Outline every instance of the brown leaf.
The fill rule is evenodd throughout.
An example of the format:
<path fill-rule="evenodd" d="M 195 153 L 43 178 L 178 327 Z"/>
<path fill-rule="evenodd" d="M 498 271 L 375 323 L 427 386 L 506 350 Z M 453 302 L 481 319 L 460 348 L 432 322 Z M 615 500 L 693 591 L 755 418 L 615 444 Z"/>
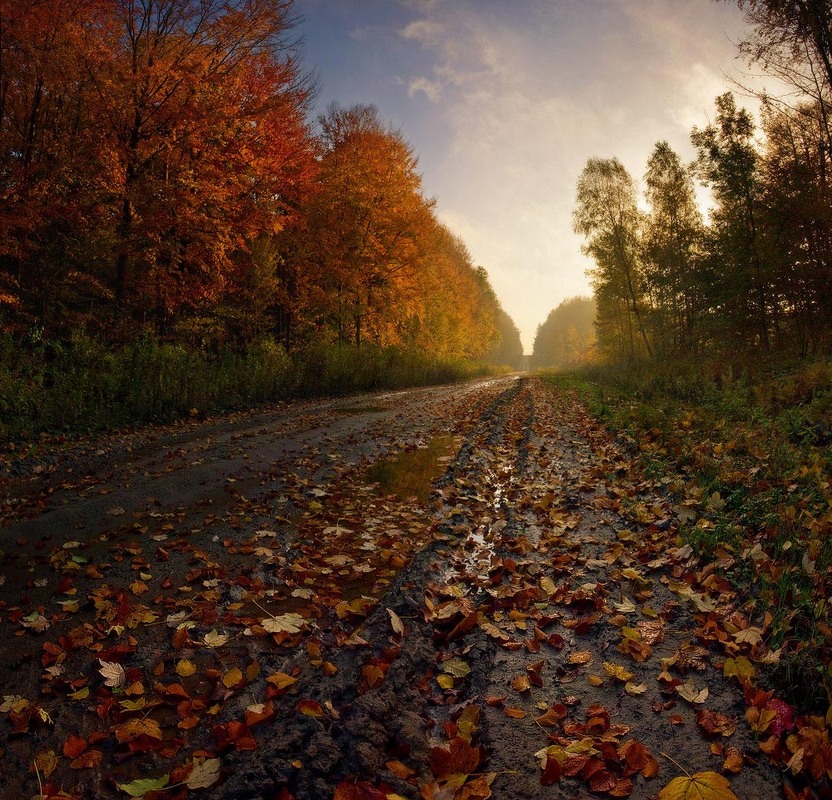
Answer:
<path fill-rule="evenodd" d="M 119 743 L 123 743 L 133 741 L 143 735 L 160 740 L 163 738 L 162 732 L 158 722 L 148 717 L 149 718 L 141 718 L 131 719 L 115 727 L 114 732 Z"/>
<path fill-rule="evenodd" d="M 722 767 L 724 771 L 736 774 L 742 771 L 744 764 L 743 756 L 738 749 L 732 747 L 727 750 Z"/>

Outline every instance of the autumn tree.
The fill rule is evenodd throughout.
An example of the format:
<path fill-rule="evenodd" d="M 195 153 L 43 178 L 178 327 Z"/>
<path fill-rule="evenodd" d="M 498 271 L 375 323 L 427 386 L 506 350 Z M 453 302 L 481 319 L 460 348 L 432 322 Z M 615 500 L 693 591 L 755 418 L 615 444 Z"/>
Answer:
<path fill-rule="evenodd" d="M 408 314 L 408 304 L 417 294 L 416 276 L 423 253 L 422 244 L 433 224 L 432 203 L 423 197 L 415 153 L 400 133 L 381 121 L 374 106 L 357 106 L 345 109 L 333 105 L 320 119 L 322 150 L 319 173 L 319 188 L 307 210 L 309 245 L 307 260 L 315 275 L 318 291 L 313 301 L 339 341 L 360 345 L 365 338 L 380 344 L 397 343 L 397 329 Z"/>
<path fill-rule="evenodd" d="M 516 370 L 523 369 L 524 353 L 519 331 L 512 318 L 502 307 L 498 307 L 496 313 L 497 341 L 495 345 L 483 355 L 487 362 L 500 366 L 509 366 Z"/>
<path fill-rule="evenodd" d="M 91 79 L 79 56 L 82 51 L 84 30 L 104 23 L 102 4 L 77 0 L 5 0 L 0 6 L 0 308 L 12 308 L 19 319 L 48 325 L 61 316 L 62 307 L 69 301 L 70 284 L 78 294 L 90 289 L 100 299 L 100 287 L 90 285 L 79 271 L 102 255 L 92 240 L 92 230 L 108 217 L 103 198 L 107 190 L 107 149 L 89 107 L 94 92 Z"/>
<path fill-rule="evenodd" d="M 265 227 L 279 230 L 283 193 L 280 172 L 294 173 L 295 164 L 287 165 L 304 136 L 303 108 L 309 94 L 285 38 L 290 22 L 288 1 L 252 0 L 231 4 L 214 0 L 120 0 L 105 32 L 94 29 L 88 51 L 103 44 L 106 62 L 92 64 L 102 122 L 109 130 L 112 149 L 114 186 L 118 198 L 113 285 L 117 304 L 152 297 L 154 314 L 162 317 L 180 305 L 216 295 L 230 267 L 230 256 Z"/>
<path fill-rule="evenodd" d="M 649 358 L 654 353 L 647 334 L 645 285 L 640 254 L 640 239 L 642 216 L 637 206 L 635 182 L 618 159 L 590 158 L 578 181 L 574 225 L 575 231 L 586 238 L 584 252 L 595 260 L 595 267 L 589 272 L 598 304 L 599 330 L 607 332 L 607 340 L 618 352 L 619 356 L 633 357 L 637 352 L 637 338 Z"/>
<path fill-rule="evenodd" d="M 161 327 L 179 310 L 216 302 L 257 238 L 281 230 L 312 164 L 311 140 L 305 118 L 310 91 L 286 38 L 291 25 L 289 0 L 245 0 L 231 4 L 213 0 L 119 0 L 113 3 L 61 0 L 12 0 L 2 6 L 0 132 L 2 181 L 2 227 L 7 275 L 13 262 L 26 283 L 42 272 L 44 286 L 61 285 L 65 273 L 78 285 L 91 282 L 112 295 L 120 319 L 130 331 L 134 320 L 152 319 Z M 40 320 L 54 300 L 34 304 Z"/>
<path fill-rule="evenodd" d="M 753 63 L 759 64 L 766 71 L 797 91 L 799 96 L 816 102 L 827 148 L 832 148 L 832 127 L 829 122 L 832 109 L 832 8 L 827 0 L 737 0 L 737 5 L 744 10 L 751 25 L 751 33 L 740 45 L 741 52 Z M 792 100 L 788 97 L 782 101 L 786 108 L 793 106 Z"/>

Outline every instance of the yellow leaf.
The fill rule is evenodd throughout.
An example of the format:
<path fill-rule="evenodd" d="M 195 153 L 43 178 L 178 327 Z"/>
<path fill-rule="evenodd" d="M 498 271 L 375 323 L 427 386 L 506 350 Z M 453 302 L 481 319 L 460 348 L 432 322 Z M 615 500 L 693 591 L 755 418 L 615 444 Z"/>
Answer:
<path fill-rule="evenodd" d="M 755 668 L 747 658 L 741 656 L 735 659 L 730 658 L 726 660 L 723 669 L 725 677 L 736 676 L 742 682 L 755 676 Z"/>
<path fill-rule="evenodd" d="M 282 615 L 276 616 L 262 621 L 261 625 L 268 633 L 276 633 L 285 632 L 291 634 L 298 633 L 306 624 L 306 620 L 301 616 L 295 613 L 287 613 Z"/>
<path fill-rule="evenodd" d="M 243 675 L 241 669 L 234 667 L 224 675 L 222 681 L 226 688 L 231 689 L 239 685 L 243 680 Z"/>
<path fill-rule="evenodd" d="M 195 674 L 197 672 L 197 668 L 194 663 L 187 659 L 182 659 L 176 664 L 175 671 L 181 677 L 188 677 Z"/>
<path fill-rule="evenodd" d="M 442 689 L 452 689 L 454 686 L 454 678 L 450 675 L 445 674 L 437 675 L 437 682 Z"/>
<path fill-rule="evenodd" d="M 692 679 L 689 679 L 686 683 L 676 688 L 677 694 L 690 703 L 701 704 L 705 702 L 709 694 L 707 686 L 700 690 L 697 690 Z"/>
<path fill-rule="evenodd" d="M 214 648 L 222 647 L 230 638 L 228 635 L 218 633 L 215 629 L 213 629 L 203 637 L 203 642 L 208 646 Z"/>
<path fill-rule="evenodd" d="M 604 662 L 603 665 L 604 671 L 610 676 L 625 683 L 630 681 L 635 676 L 624 667 L 612 662 Z"/>
<path fill-rule="evenodd" d="M 162 740 L 163 736 L 159 723 L 149 717 L 145 718 L 137 718 L 131 719 L 115 727 L 114 732 L 119 743 L 123 743 L 135 740 L 141 736 L 146 735 L 155 739 Z"/>
<path fill-rule="evenodd" d="M 278 689 L 284 689 L 297 682 L 297 678 L 291 676 L 283 672 L 277 672 L 267 677 L 266 681 L 273 685 Z"/>
<path fill-rule="evenodd" d="M 444 672 L 457 678 L 463 678 L 469 675 L 471 671 L 470 667 L 464 660 L 457 658 L 453 658 L 443 663 L 441 667 Z"/>
<path fill-rule="evenodd" d="M 35 763 L 40 773 L 44 777 L 49 777 L 57 766 L 58 761 L 54 750 L 40 751 L 35 758 Z"/>
<path fill-rule="evenodd" d="M 578 651 L 571 654 L 569 658 L 569 663 L 575 665 L 581 665 L 590 663 L 592 660 L 592 654 L 588 651 Z"/>
<path fill-rule="evenodd" d="M 724 776 L 714 772 L 709 771 L 694 774 L 693 776 L 683 776 L 673 779 L 659 794 L 659 800 L 738 800 L 737 796 L 731 791 L 729 782 Z"/>

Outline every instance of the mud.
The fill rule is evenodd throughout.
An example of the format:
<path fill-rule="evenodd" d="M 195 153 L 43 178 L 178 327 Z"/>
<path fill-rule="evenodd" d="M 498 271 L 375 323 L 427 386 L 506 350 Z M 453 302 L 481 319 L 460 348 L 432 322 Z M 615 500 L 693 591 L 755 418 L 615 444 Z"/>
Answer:
<path fill-rule="evenodd" d="M 36 700 L 55 722 L 13 733 L 8 714 L 1 714 L 2 798 L 37 796 L 36 755 L 50 749 L 59 759 L 49 782 L 78 798 L 124 797 L 114 784 L 165 773 L 197 754 L 221 758 L 221 778 L 209 788 L 160 792 L 158 797 L 319 800 L 350 784 L 359 798 L 395 794 L 407 798 L 456 796 L 442 782 L 435 749 L 448 748 L 465 708 L 480 709 L 471 742 L 481 756 L 472 775 L 487 775 L 493 798 L 652 797 L 681 772 L 722 771 L 722 744 L 739 749 L 745 763 L 729 780 L 738 798 L 782 797 L 781 776 L 768 766 L 743 718 L 745 705 L 739 684 L 722 676 L 723 651 L 698 633 L 697 609 L 680 595 L 677 583 L 697 565 L 676 545 L 673 512 L 659 485 L 626 482 L 626 457 L 576 402 L 533 379 L 513 376 L 451 387 L 304 404 L 102 440 L 93 469 L 71 450 L 54 455 L 47 470 L 9 469 L 5 487 L 0 627 L 9 645 L 0 655 L 0 693 Z M 163 692 L 145 712 L 159 721 L 167 748 L 153 742 L 131 753 L 111 735 L 124 716 L 103 714 L 99 657 L 114 646 L 93 602 L 103 580 L 82 570 L 70 573 L 82 607 L 72 615 L 55 611 L 67 565 L 54 556 L 69 542 L 71 552 L 100 567 L 109 587 L 126 587 L 148 573 L 146 604 L 159 618 L 127 630 L 136 647 L 118 658 L 149 686 L 177 680 L 172 667 L 187 656 L 200 670 L 180 683 L 192 696 L 209 698 L 215 710 L 184 731 Z M 460 446 L 426 504 L 380 494 L 365 484 L 368 465 L 443 435 L 460 437 Z M 594 786 L 578 773 L 543 786 L 540 751 L 553 744 L 591 739 L 595 754 L 630 740 L 645 745 L 658 764 L 657 776 L 624 775 L 618 760 L 594 756 L 610 777 Z M 87 624 L 94 632 L 94 647 L 68 651 L 58 678 L 43 678 L 44 645 Z M 229 725 L 267 697 L 274 714 L 249 730 L 255 746 L 218 738 L 216 726 Z M 307 622 L 301 634 L 269 639 L 245 615 L 259 608 L 273 617 L 297 611 Z M 72 768 L 61 747 L 73 733 L 95 740 L 103 761 L 91 768 Z M 718 742 L 703 736 L 695 717 L 703 707 L 735 718 L 736 732 Z M 164 618 L 185 603 L 195 623 L 187 643 L 172 643 Z M 620 650 L 623 629 L 637 629 L 658 632 L 643 660 Z M 667 672 L 710 691 L 704 702 L 686 702 L 659 674 Z M 235 635 L 225 651 L 204 647 L 199 639 L 215 628 Z M 21 616 L 40 610 L 51 625 L 41 633 L 19 627 Z M 234 664 L 247 674 L 244 686 L 223 691 L 221 679 Z M 69 700 L 70 689 L 86 680 L 98 702 Z M 297 679 L 287 690 L 271 692 L 267 678 L 279 672 Z M 626 685 L 604 669 L 615 664 L 633 675 Z M 692 655 L 686 667 L 661 665 L 680 653 Z M 537 721 L 551 708 L 559 718 L 556 725 Z M 616 782 L 627 795 L 597 789 Z"/>

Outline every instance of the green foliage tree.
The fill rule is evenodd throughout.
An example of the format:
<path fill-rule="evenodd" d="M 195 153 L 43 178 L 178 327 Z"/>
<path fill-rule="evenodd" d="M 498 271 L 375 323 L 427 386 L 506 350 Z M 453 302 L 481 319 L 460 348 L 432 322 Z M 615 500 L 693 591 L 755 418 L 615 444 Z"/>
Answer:
<path fill-rule="evenodd" d="M 685 351 L 694 346 L 694 328 L 701 306 L 697 272 L 704 230 L 703 220 L 696 201 L 693 180 L 678 156 L 665 141 L 656 144 L 648 162 L 645 176 L 646 196 L 650 209 L 645 225 L 643 241 L 644 280 L 651 299 L 653 336 L 656 350 L 663 353 Z"/>
<path fill-rule="evenodd" d="M 573 219 L 575 231 L 586 238 L 584 252 L 593 258 L 596 266 L 589 271 L 598 304 L 599 343 L 617 357 L 633 358 L 641 350 L 650 358 L 654 354 L 647 334 L 645 307 L 646 300 L 643 269 L 640 256 L 640 233 L 643 220 L 637 205 L 635 182 L 618 159 L 590 158 L 578 181 L 576 206 Z M 642 347 L 637 349 L 637 337 Z"/>
<path fill-rule="evenodd" d="M 775 310 L 770 285 L 770 264 L 767 258 L 763 234 L 762 191 L 759 158 L 754 141 L 754 125 L 751 115 L 744 109 L 738 109 L 732 93 L 725 93 L 716 99 L 717 113 L 716 123 L 703 129 L 694 128 L 691 139 L 698 152 L 695 168 L 696 175 L 711 188 L 716 204 L 712 217 L 712 245 L 718 254 L 721 267 L 711 291 L 720 315 L 730 321 L 730 326 L 747 346 L 769 347 L 771 318 Z"/>

